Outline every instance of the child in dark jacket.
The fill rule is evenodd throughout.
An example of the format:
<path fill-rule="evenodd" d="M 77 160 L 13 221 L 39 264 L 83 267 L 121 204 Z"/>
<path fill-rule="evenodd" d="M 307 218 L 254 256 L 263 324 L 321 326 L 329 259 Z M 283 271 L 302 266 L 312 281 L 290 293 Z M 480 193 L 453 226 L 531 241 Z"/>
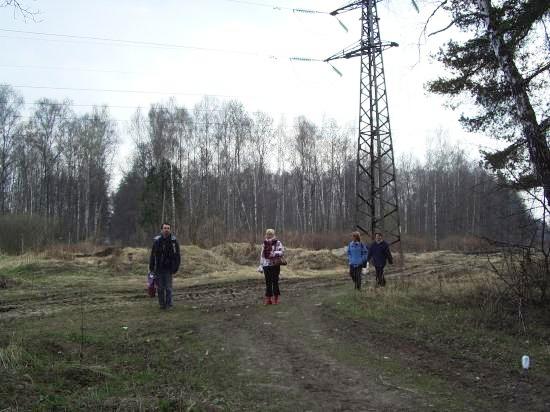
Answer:
<path fill-rule="evenodd" d="M 350 276 L 354 283 L 355 289 L 361 290 L 362 270 L 365 265 L 366 267 L 367 261 L 368 249 L 366 245 L 362 243 L 360 237 L 360 233 L 356 231 L 352 233 L 352 241 L 348 245 L 347 251 L 349 266 L 349 270 Z"/>
<path fill-rule="evenodd" d="M 382 239 L 382 233 L 376 231 L 375 236 L 375 241 L 369 246 L 368 252 L 367 261 L 372 261 L 376 271 L 376 278 L 377 286 L 385 286 L 386 282 L 384 276 L 384 268 L 387 262 L 393 265 L 393 258 L 388 243 Z"/>

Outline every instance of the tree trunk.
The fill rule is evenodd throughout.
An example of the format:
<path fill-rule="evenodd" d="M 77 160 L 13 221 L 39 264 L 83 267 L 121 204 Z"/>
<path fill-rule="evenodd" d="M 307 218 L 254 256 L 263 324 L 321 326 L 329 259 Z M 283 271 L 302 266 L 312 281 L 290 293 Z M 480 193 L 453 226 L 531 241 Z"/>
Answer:
<path fill-rule="evenodd" d="M 77 182 L 77 188 L 78 186 L 77 195 L 76 216 L 76 237 L 75 242 L 79 242 L 80 240 L 80 205 L 81 189 L 80 191 L 81 186 L 80 182 Z"/>
<path fill-rule="evenodd" d="M 171 194 L 172 211 L 171 222 L 174 229 L 174 233 L 177 233 L 176 222 L 176 216 L 175 195 L 174 183 L 173 172 L 173 166 L 171 161 L 170 164 L 170 174 Z"/>
<path fill-rule="evenodd" d="M 437 192 L 437 180 L 434 175 L 434 192 L 433 203 L 433 207 L 434 225 L 433 223 L 434 231 L 434 246 L 435 250 L 438 250 L 438 226 L 437 215 L 438 211 L 437 209 L 438 205 Z"/>
<path fill-rule="evenodd" d="M 478 0 L 478 5 L 481 13 L 484 17 L 487 30 L 487 35 L 489 39 L 495 55 L 506 80 L 511 89 L 513 98 L 517 109 L 516 116 L 522 128 L 524 136 L 527 142 L 530 160 L 534 167 L 537 176 L 542 184 L 547 202 L 550 202 L 550 150 L 546 139 L 542 129 L 538 124 L 535 113 L 529 99 L 525 82 L 518 70 L 511 53 L 507 48 L 504 41 L 498 31 L 496 20 L 491 5 L 491 0 Z"/>
<path fill-rule="evenodd" d="M 85 239 L 88 240 L 89 236 L 89 231 L 90 209 L 90 179 L 91 181 L 90 174 L 90 161 L 88 158 L 87 165 L 86 184 L 84 205 L 85 209 L 84 216 L 84 221 Z"/>

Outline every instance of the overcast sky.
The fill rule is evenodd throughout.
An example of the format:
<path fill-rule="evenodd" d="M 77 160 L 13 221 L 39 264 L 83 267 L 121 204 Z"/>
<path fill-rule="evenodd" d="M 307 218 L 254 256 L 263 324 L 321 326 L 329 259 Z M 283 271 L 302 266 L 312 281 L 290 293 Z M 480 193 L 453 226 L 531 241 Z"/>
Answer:
<path fill-rule="evenodd" d="M 357 127 L 358 118 L 359 84 L 359 58 L 333 62 L 343 76 L 339 76 L 326 63 L 291 61 L 288 57 L 326 58 L 356 41 L 360 35 L 359 10 L 338 16 L 350 31 L 345 31 L 333 16 L 292 12 L 292 8 L 331 11 L 347 3 L 337 0 L 273 0 L 244 1 L 234 0 L 120 0 L 114 1 L 36 0 L 25 3 L 40 12 L 34 19 L 26 20 L 6 9 L 0 9 L 0 83 L 12 84 L 24 97 L 29 111 L 37 98 L 71 99 L 77 112 L 91 110 L 87 105 L 108 104 L 117 123 L 123 143 L 122 153 L 128 153 L 127 122 L 137 106 L 147 108 L 151 103 L 167 101 L 170 96 L 190 109 L 206 94 L 238 98 L 249 111 L 261 110 L 269 113 L 277 122 L 282 115 L 290 123 L 295 116 L 304 115 L 318 124 L 325 118 L 335 118 L 342 126 Z M 419 34 L 432 7 L 421 2 L 421 13 L 417 14 L 408 0 L 393 0 L 379 3 L 380 26 L 383 40 L 395 41 L 401 46 L 385 52 L 384 59 L 395 155 L 410 152 L 420 157 L 425 151 L 426 139 L 440 129 L 446 130 L 451 141 L 458 141 L 471 155 L 476 155 L 480 145 L 490 144 L 487 139 L 464 132 L 457 123 L 460 112 L 444 108 L 444 98 L 425 93 L 424 84 L 443 70 L 429 57 L 452 33 L 445 33 L 418 48 Z M 127 40 L 122 42 L 65 37 L 59 35 Z M 442 19 L 434 22 L 433 29 L 441 28 L 446 22 Z M 157 43 L 148 46 L 131 42 Z"/>

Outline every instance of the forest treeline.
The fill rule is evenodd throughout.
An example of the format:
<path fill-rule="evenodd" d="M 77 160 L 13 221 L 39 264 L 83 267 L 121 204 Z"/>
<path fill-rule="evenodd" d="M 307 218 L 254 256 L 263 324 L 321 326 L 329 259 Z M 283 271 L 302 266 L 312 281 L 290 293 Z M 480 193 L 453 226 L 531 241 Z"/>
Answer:
<path fill-rule="evenodd" d="M 0 125 L 2 132 L 0 144 L 0 249 L 12 253 L 53 243 L 74 243 L 85 240 L 140 245 L 149 243 L 163 221 L 173 222 L 174 230 L 183 241 L 210 246 L 227 240 L 256 241 L 266 227 L 271 227 L 306 246 L 331 246 L 354 228 L 356 129 L 329 120 L 316 124 L 303 117 L 276 122 L 268 113 L 249 112 L 239 101 L 221 101 L 206 97 L 190 111 L 172 101 L 153 105 L 146 111 L 137 110 L 126 133 L 134 140 L 129 161 L 118 156 L 120 130 L 106 107 L 97 107 L 84 114 L 75 113 L 69 101 L 61 102 L 43 99 L 33 104 L 29 115 L 25 115 L 23 98 L 8 86 L 0 86 Z M 461 146 L 448 144 L 443 133 L 435 134 L 422 162 L 409 154 L 398 158 L 396 163 L 402 230 L 405 245 L 415 249 L 462 248 L 475 236 L 510 241 L 524 239 L 532 233 L 534 222 L 519 195 L 504 187 L 477 161 L 470 160 Z M 111 193 L 114 166 L 125 165 L 124 176 Z"/>

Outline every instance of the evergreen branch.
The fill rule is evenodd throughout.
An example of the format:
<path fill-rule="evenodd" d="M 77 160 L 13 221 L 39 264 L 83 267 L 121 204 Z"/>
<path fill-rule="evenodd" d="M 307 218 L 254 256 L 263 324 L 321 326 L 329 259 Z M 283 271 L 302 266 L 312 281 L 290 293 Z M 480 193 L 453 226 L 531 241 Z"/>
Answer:
<path fill-rule="evenodd" d="M 534 78 L 550 69 L 550 61 L 548 62 L 537 69 L 530 74 L 529 76 L 524 79 L 524 83 L 527 84 L 529 84 L 533 79 Z"/>
<path fill-rule="evenodd" d="M 474 18 L 474 20 L 480 16 L 480 13 L 472 12 L 470 13 L 466 13 L 462 14 L 455 18 L 445 27 L 428 34 L 428 37 L 430 37 L 443 32 L 447 30 L 456 24 L 466 22 L 471 22 L 466 24 L 470 25 L 475 24 L 470 19 Z"/>
<path fill-rule="evenodd" d="M 448 25 L 441 29 L 435 31 L 427 35 L 430 37 L 443 32 L 447 30 L 453 26 L 462 19 L 458 18 L 457 19 L 453 19 Z"/>
<path fill-rule="evenodd" d="M 439 10 L 440 9 L 447 4 L 448 0 L 445 0 L 442 2 L 435 8 L 427 19 L 421 32 L 419 39 L 419 44 L 420 42 L 420 37 L 425 36 L 426 32 L 427 32 L 427 28 L 432 19 Z"/>

